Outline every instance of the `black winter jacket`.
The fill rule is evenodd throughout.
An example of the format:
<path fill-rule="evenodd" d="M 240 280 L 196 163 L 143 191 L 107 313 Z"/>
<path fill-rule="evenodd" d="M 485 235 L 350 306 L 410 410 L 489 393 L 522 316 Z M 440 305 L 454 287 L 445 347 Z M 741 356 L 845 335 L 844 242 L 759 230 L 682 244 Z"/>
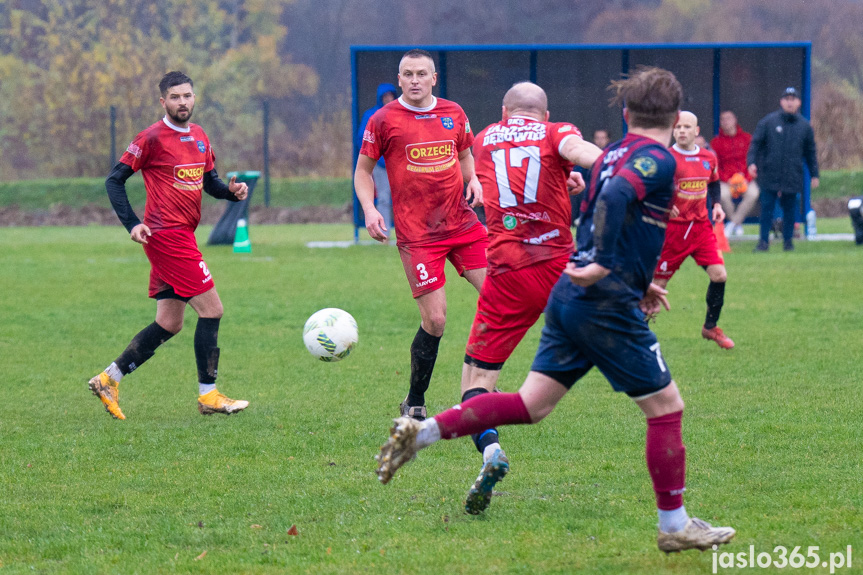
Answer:
<path fill-rule="evenodd" d="M 819 172 L 813 131 L 808 121 L 800 114 L 787 114 L 780 109 L 762 118 L 755 129 L 747 156 L 747 165 L 756 164 L 758 185 L 760 189 L 788 193 L 800 193 L 804 190 L 803 171 L 803 162 L 807 164 L 812 178 L 819 178 Z"/>

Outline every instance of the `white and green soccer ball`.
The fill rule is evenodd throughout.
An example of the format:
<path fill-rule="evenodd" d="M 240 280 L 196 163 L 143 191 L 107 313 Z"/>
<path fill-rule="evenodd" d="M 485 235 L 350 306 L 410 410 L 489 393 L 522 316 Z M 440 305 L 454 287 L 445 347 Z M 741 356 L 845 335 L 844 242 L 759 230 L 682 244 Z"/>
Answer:
<path fill-rule="evenodd" d="M 322 361 L 329 362 L 340 361 L 349 355 L 358 342 L 358 330 L 356 320 L 347 312 L 337 308 L 326 308 L 316 312 L 306 321 L 303 331 L 303 337 L 306 347 L 311 354 Z"/>

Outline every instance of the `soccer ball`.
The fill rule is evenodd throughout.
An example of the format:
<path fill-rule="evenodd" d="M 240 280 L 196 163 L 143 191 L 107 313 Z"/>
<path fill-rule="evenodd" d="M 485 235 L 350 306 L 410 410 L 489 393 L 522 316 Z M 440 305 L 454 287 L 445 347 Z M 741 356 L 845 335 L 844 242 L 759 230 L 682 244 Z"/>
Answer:
<path fill-rule="evenodd" d="M 309 352 L 322 361 L 329 362 L 340 361 L 349 355 L 358 342 L 358 330 L 356 321 L 348 312 L 335 308 L 327 308 L 315 312 L 307 321 L 304 326 L 303 335 L 304 342 Z"/>

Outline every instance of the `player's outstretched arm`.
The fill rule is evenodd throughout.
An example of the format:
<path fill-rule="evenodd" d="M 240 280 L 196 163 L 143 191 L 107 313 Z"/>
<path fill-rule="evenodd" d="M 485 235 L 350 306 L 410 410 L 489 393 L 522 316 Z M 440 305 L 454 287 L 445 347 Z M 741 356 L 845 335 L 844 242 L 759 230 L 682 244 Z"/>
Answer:
<path fill-rule="evenodd" d="M 122 162 L 118 162 L 114 167 L 105 182 L 106 190 L 113 208 L 115 212 L 127 231 L 131 233 L 133 229 L 141 223 L 130 204 L 125 187 L 125 181 L 134 174 L 134 170 L 128 165 Z"/>
<path fill-rule="evenodd" d="M 459 161 L 464 181 L 468 184 L 466 190 L 467 194 L 466 198 L 472 207 L 476 207 L 483 204 L 483 194 L 482 187 L 476 175 L 474 160 L 470 149 L 468 148 L 459 153 Z"/>
<path fill-rule="evenodd" d="M 573 284 L 583 287 L 588 287 L 594 284 L 609 275 L 611 270 L 596 263 L 591 263 L 583 267 L 577 267 L 575 263 L 569 262 L 563 272 L 570 278 Z"/>
<path fill-rule="evenodd" d="M 571 171 L 569 176 L 567 180 L 567 190 L 570 195 L 576 195 L 582 192 L 586 187 L 583 175 L 579 172 L 575 171 Z"/>
<path fill-rule="evenodd" d="M 206 193 L 217 199 L 226 199 L 233 202 L 242 201 L 248 196 L 248 186 L 244 183 L 236 183 L 236 176 L 232 176 L 229 184 L 225 184 L 220 178 L 215 168 L 204 174 L 203 184 L 203 188 Z"/>
<path fill-rule="evenodd" d="M 573 135 L 566 138 L 562 143 L 561 156 L 570 162 L 583 168 L 590 168 L 596 160 L 601 154 L 602 150 L 594 144 L 585 140 L 577 135 Z"/>
<path fill-rule="evenodd" d="M 375 207 L 374 202 L 375 187 L 372 175 L 376 160 L 361 153 L 358 157 L 354 178 L 354 186 L 357 197 L 364 211 L 365 224 L 370 237 L 378 241 L 384 242 L 388 239 L 387 232 L 383 217 Z"/>
<path fill-rule="evenodd" d="M 236 176 L 232 176 L 228 183 L 228 187 L 229 191 L 233 194 L 236 199 L 240 201 L 245 200 L 248 195 L 248 186 L 245 182 L 236 183 Z"/>
<path fill-rule="evenodd" d="M 136 242 L 142 244 L 148 244 L 147 238 L 152 235 L 151 231 L 146 224 L 140 223 L 133 228 L 130 233 L 131 239 Z"/>
<path fill-rule="evenodd" d="M 654 319 L 662 309 L 670 310 L 670 304 L 667 298 L 668 291 L 655 283 L 651 282 L 643 298 L 639 303 L 639 307 L 648 319 Z"/>

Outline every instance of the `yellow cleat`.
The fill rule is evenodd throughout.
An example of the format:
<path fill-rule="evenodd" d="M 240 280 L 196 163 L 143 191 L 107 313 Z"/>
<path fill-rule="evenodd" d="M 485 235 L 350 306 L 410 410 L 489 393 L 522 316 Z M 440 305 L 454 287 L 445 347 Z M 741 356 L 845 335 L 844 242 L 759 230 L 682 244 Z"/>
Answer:
<path fill-rule="evenodd" d="M 105 371 L 90 380 L 88 385 L 93 394 L 100 398 L 107 412 L 116 419 L 125 420 L 126 418 L 119 406 L 119 383 L 111 378 Z"/>
<path fill-rule="evenodd" d="M 198 397 L 198 406 L 199 412 L 203 415 L 210 415 L 216 413 L 222 413 L 229 415 L 244 410 L 250 403 L 245 400 L 232 400 L 215 389 Z"/>

